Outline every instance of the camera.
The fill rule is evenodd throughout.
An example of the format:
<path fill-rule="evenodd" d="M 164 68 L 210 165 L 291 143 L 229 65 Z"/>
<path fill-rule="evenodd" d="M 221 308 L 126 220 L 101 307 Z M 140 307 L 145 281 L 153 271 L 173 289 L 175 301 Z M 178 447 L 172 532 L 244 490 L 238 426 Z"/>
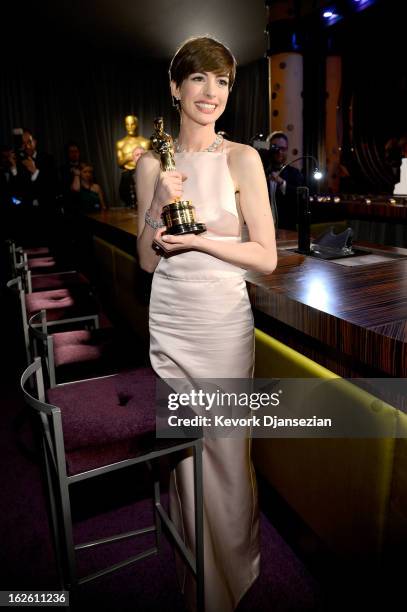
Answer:
<path fill-rule="evenodd" d="M 13 148 L 15 152 L 16 158 L 20 160 L 23 160 L 27 158 L 27 156 L 23 148 L 23 128 L 15 128 L 12 130 L 13 140 Z"/>
<path fill-rule="evenodd" d="M 266 137 L 262 134 L 257 134 L 251 141 L 252 146 L 259 152 L 276 153 L 280 151 L 282 147 L 274 143 L 270 144 L 270 141 L 266 139 Z"/>
<path fill-rule="evenodd" d="M 252 147 L 259 151 L 268 151 L 269 149 L 269 143 L 266 139 L 266 136 L 262 133 L 258 133 L 260 134 L 257 134 L 252 138 L 250 142 Z"/>

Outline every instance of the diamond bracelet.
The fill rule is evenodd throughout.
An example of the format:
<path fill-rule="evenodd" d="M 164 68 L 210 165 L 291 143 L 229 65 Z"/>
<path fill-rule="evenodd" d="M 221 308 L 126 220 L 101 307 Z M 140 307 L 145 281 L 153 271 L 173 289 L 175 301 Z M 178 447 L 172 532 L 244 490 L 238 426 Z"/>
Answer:
<path fill-rule="evenodd" d="M 165 226 L 165 224 L 160 220 L 156 220 L 151 217 L 150 213 L 150 209 L 148 209 L 145 214 L 145 220 L 146 224 L 147 224 L 154 229 L 157 229 Z"/>

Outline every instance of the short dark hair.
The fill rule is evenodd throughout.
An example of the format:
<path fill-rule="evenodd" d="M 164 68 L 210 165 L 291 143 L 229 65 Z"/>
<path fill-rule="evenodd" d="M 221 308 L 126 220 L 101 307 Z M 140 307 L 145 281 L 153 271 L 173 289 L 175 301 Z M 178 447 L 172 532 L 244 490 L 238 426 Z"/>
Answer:
<path fill-rule="evenodd" d="M 75 147 L 76 148 L 80 151 L 81 150 L 79 145 L 76 141 L 70 140 L 65 144 L 64 149 L 65 153 L 68 154 L 68 152 L 71 147 Z"/>
<path fill-rule="evenodd" d="M 23 126 L 22 131 L 23 135 L 25 133 L 31 134 L 30 135 L 38 144 L 38 138 L 34 132 L 29 128 Z"/>
<path fill-rule="evenodd" d="M 170 63 L 169 74 L 170 80 L 175 82 L 178 88 L 190 74 L 198 72 L 211 72 L 228 75 L 229 79 L 229 90 L 231 90 L 236 76 L 236 61 L 232 53 L 224 44 L 213 38 L 206 36 L 189 38 L 179 47 Z"/>
<path fill-rule="evenodd" d="M 270 142 L 276 138 L 284 138 L 284 139 L 288 145 L 288 137 L 286 133 L 281 131 L 282 130 L 276 130 L 275 132 L 271 132 L 270 136 L 266 139 Z"/>
<path fill-rule="evenodd" d="M 31 129 L 27 127 L 23 127 L 22 130 L 23 133 L 25 133 L 25 132 L 30 134 L 33 138 L 36 138 L 34 133 L 33 133 L 32 129 Z"/>
<path fill-rule="evenodd" d="M 283 138 L 286 142 L 288 146 L 288 138 L 286 134 L 282 131 L 273 131 L 269 136 L 267 140 L 270 142 L 274 139 L 277 138 Z"/>

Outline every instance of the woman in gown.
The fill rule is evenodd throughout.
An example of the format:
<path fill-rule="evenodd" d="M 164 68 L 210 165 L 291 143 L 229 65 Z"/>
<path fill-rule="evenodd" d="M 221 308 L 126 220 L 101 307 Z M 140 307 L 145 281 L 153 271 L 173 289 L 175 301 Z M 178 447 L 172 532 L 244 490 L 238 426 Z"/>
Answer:
<path fill-rule="evenodd" d="M 103 191 L 99 184 L 94 182 L 93 171 L 93 166 L 84 162 L 83 161 L 78 169 L 73 169 L 73 177 L 71 187 L 71 192 L 78 194 L 78 207 L 79 211 L 85 213 L 96 212 L 102 210 L 106 210 L 106 206 Z"/>
<path fill-rule="evenodd" d="M 137 165 L 136 177 L 139 223 L 138 253 L 141 268 L 154 273 L 150 305 L 150 357 L 153 368 L 161 378 L 249 378 L 253 376 L 254 344 L 253 319 L 244 277 L 245 269 L 271 274 L 277 262 L 274 230 L 263 166 L 257 152 L 249 146 L 224 140 L 215 133 L 215 122 L 223 112 L 235 77 L 235 58 L 222 43 L 207 37 L 198 37 L 185 42 L 175 54 L 170 67 L 170 88 L 182 122 L 175 146 L 175 171 L 161 172 L 158 154 L 147 152 Z M 259 526 L 256 481 L 250 455 L 250 439 L 217 438 L 204 440 L 203 465 L 204 514 L 205 608 L 208 612 L 231 612 L 259 574 Z M 170 484 L 170 513 L 186 544 L 194 551 L 194 529 L 192 456 L 181 460 L 172 472 Z M 197 220 L 205 223 L 208 231 L 199 235 L 169 236 L 159 224 L 163 206 L 177 199 L 191 199 Z M 179 580 L 189 609 L 195 609 L 195 582 L 188 568 L 177 559 Z M 247 226 L 250 240 L 242 242 L 241 233 L 243 220 Z"/>

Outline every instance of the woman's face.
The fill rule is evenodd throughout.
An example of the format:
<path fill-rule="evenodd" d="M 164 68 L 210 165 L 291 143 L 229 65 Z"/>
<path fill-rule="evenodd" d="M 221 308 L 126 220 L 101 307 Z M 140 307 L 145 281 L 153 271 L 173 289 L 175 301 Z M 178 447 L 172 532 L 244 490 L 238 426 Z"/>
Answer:
<path fill-rule="evenodd" d="M 93 172 L 91 168 L 89 167 L 85 167 L 81 169 L 81 178 L 86 181 L 88 182 L 92 182 L 93 178 Z"/>
<path fill-rule="evenodd" d="M 226 75 L 218 75 L 212 72 L 201 72 L 197 73 L 193 73 L 184 80 L 178 89 L 173 81 L 171 87 L 173 96 L 181 99 L 181 112 L 189 118 L 202 125 L 207 125 L 215 122 L 222 114 L 226 106 L 229 93 L 229 77 Z"/>

